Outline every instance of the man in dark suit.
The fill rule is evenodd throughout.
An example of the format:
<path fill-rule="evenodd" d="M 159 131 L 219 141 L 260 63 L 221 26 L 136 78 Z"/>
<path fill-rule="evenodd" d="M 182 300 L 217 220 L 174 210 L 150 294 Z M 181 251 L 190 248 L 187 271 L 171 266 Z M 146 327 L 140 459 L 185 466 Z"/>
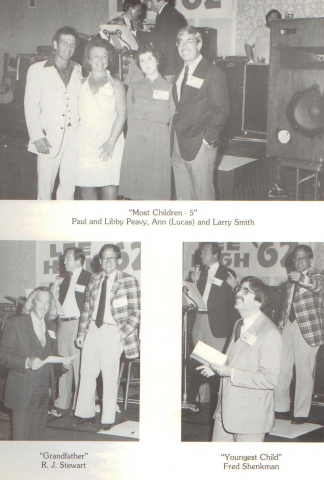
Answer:
<path fill-rule="evenodd" d="M 64 256 L 64 261 L 65 269 L 68 274 L 63 280 L 59 287 L 59 302 L 63 309 L 64 315 L 59 317 L 58 338 L 58 351 L 61 356 L 67 356 L 78 355 L 73 361 L 73 368 L 70 368 L 66 374 L 60 377 L 59 382 L 59 396 L 55 402 L 55 406 L 61 409 L 67 409 L 70 407 L 73 379 L 75 387 L 73 403 L 73 411 L 75 408 L 79 382 L 80 366 L 80 350 L 76 347 L 75 342 L 77 335 L 79 321 L 85 298 L 85 291 L 91 277 L 91 273 L 83 269 L 85 258 L 83 250 L 76 247 L 65 249 Z"/>
<path fill-rule="evenodd" d="M 137 38 L 140 44 L 144 44 L 153 43 L 154 47 L 162 54 L 161 74 L 168 79 L 171 80 L 181 65 L 181 59 L 179 56 L 176 45 L 177 32 L 186 25 L 186 21 L 182 14 L 178 12 L 175 8 L 166 1 L 162 0 L 151 0 L 151 7 L 153 11 L 157 12 L 156 21 L 153 31 L 149 32 L 137 31 Z"/>
<path fill-rule="evenodd" d="M 47 320 L 47 314 L 55 317 L 57 312 L 53 295 L 47 287 L 38 287 L 30 295 L 25 303 L 24 310 L 27 314 L 8 321 L 3 332 L 0 349 L 0 361 L 3 366 L 9 369 L 5 395 L 5 406 L 12 409 L 13 433 L 13 440 L 43 440 L 45 435 L 49 398 L 49 391 L 50 383 L 54 384 L 53 365 L 45 364 L 44 361 L 48 356 L 57 354 L 57 342 L 55 332 L 55 324 Z"/>
<path fill-rule="evenodd" d="M 278 328 L 282 329 L 283 349 L 283 355 L 279 383 L 275 391 L 276 417 L 280 419 L 290 419 L 290 388 L 293 372 L 293 366 L 295 366 L 296 376 L 296 381 L 294 401 L 294 415 L 291 423 L 302 424 L 306 422 L 310 411 L 314 381 L 314 367 L 319 346 L 324 344 L 324 320 L 323 311 L 324 289 L 324 272 L 312 266 L 313 251 L 309 245 L 298 245 L 293 253 L 294 270 L 288 274 L 289 278 L 287 284 L 285 302 Z"/>
<path fill-rule="evenodd" d="M 132 33 L 136 36 L 136 31 L 142 28 L 142 24 L 139 18 L 142 12 L 142 4 L 141 0 L 124 0 L 123 4 L 122 9 L 124 13 L 120 16 L 113 19 L 106 23 L 109 25 L 124 25 L 128 27 Z"/>
<path fill-rule="evenodd" d="M 202 38 L 198 30 L 193 27 L 184 27 L 177 34 L 177 44 L 179 53 L 184 62 L 184 67 L 176 74 L 173 90 L 173 94 L 176 110 L 173 119 L 173 125 L 174 141 L 172 159 L 176 190 L 177 200 L 215 200 L 215 193 L 213 180 L 215 163 L 220 133 L 226 122 L 229 112 L 229 103 L 225 74 L 218 68 L 201 56 Z"/>
<path fill-rule="evenodd" d="M 217 243 L 204 243 L 201 249 L 201 257 L 202 269 L 198 272 L 192 273 L 192 279 L 197 283 L 197 287 L 205 302 L 207 310 L 198 310 L 192 333 L 194 346 L 200 341 L 204 342 L 219 351 L 223 351 L 227 339 L 231 334 L 235 320 L 239 317 L 234 308 L 235 299 L 235 295 L 228 281 L 230 277 L 236 277 L 235 272 L 220 264 L 220 260 L 221 250 Z M 207 403 L 210 397 L 208 384 L 201 384 L 199 391 L 199 399 L 201 403 Z"/>

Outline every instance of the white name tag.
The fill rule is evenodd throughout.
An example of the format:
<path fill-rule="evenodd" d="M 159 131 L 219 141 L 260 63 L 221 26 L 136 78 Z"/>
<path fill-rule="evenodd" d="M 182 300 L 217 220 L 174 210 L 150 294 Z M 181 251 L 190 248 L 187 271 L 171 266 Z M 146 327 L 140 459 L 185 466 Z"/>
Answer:
<path fill-rule="evenodd" d="M 128 302 L 127 297 L 122 297 L 113 300 L 113 305 L 115 308 L 127 306 L 128 304 Z"/>
<path fill-rule="evenodd" d="M 55 339 L 56 339 L 56 336 L 54 331 L 52 330 L 48 330 L 48 331 L 50 338 Z"/>
<path fill-rule="evenodd" d="M 205 80 L 194 76 L 192 76 L 188 78 L 186 85 L 188 85 L 194 88 L 200 89 L 204 81 Z"/>
<path fill-rule="evenodd" d="M 165 100 L 169 100 L 170 93 L 169 91 L 157 90 L 153 90 L 153 99 Z"/>
<path fill-rule="evenodd" d="M 78 292 L 83 293 L 85 292 L 86 286 L 78 284 L 76 284 L 74 290 Z"/>
<path fill-rule="evenodd" d="M 211 283 L 217 285 L 217 286 L 221 286 L 223 284 L 223 280 L 219 279 L 220 278 L 213 277 L 213 280 L 212 278 Z"/>
<path fill-rule="evenodd" d="M 242 336 L 241 335 L 241 340 L 248 344 L 248 345 L 252 346 L 255 342 L 257 338 L 257 337 L 247 332 Z"/>

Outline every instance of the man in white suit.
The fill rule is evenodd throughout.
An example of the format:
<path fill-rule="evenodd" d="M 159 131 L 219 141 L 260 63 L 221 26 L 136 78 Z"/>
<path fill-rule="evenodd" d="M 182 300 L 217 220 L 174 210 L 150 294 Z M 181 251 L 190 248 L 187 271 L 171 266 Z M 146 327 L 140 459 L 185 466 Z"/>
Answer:
<path fill-rule="evenodd" d="M 216 372 L 222 378 L 218 403 L 215 414 L 215 422 L 212 441 L 219 442 L 263 442 L 266 433 L 270 432 L 274 425 L 274 389 L 278 382 L 280 370 L 282 351 L 282 340 L 279 330 L 261 310 L 266 305 L 268 297 L 266 285 L 260 279 L 250 276 L 243 279 L 237 291 L 235 307 L 243 317 L 236 322 L 230 343 L 226 353 L 228 357 L 226 365 L 211 364 L 210 367 L 198 367 L 204 376 L 211 376 Z"/>
<path fill-rule="evenodd" d="M 78 42 L 78 35 L 75 29 L 71 27 L 64 27 L 57 31 L 53 38 L 54 55 L 46 61 L 39 62 L 31 66 L 28 71 L 25 95 L 25 116 L 30 139 L 28 150 L 38 155 L 37 163 L 38 181 L 38 200 L 51 200 L 55 181 L 58 172 L 60 169 L 60 184 L 55 197 L 59 200 L 69 200 L 74 198 L 76 165 L 77 161 L 77 140 L 79 120 L 78 101 L 82 76 L 81 67 L 70 60 Z"/>

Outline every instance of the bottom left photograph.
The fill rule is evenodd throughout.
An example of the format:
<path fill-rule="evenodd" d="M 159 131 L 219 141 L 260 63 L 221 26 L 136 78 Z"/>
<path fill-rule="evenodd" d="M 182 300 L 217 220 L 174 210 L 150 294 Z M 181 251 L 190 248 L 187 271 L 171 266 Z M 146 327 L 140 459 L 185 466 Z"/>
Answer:
<path fill-rule="evenodd" d="M 0 262 L 2 266 L 2 274 L 0 280 L 0 440 L 67 441 L 139 441 L 140 365 L 141 273 L 141 242 L 104 241 L 100 242 L 58 241 L 0 241 Z"/>

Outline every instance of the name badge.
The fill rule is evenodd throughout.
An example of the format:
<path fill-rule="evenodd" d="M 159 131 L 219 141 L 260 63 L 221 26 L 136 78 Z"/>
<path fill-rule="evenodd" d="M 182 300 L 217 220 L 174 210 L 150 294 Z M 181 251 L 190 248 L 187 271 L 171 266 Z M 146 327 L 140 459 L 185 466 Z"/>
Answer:
<path fill-rule="evenodd" d="M 252 346 L 255 342 L 257 338 L 256 336 L 247 332 L 242 336 L 241 335 L 241 340 L 248 344 L 248 345 Z"/>
<path fill-rule="evenodd" d="M 52 330 L 48 330 L 48 331 L 50 338 L 54 339 L 55 341 L 56 337 L 55 332 Z"/>
<path fill-rule="evenodd" d="M 83 293 L 85 292 L 86 286 L 78 284 L 76 284 L 74 290 L 78 292 Z"/>
<path fill-rule="evenodd" d="M 194 76 L 191 76 L 187 81 L 186 85 L 188 85 L 194 88 L 200 89 L 203 84 L 204 81 L 205 80 Z"/>
<path fill-rule="evenodd" d="M 219 279 L 220 278 L 213 277 L 211 281 L 211 283 L 217 285 L 217 286 L 221 286 L 223 284 L 223 280 Z"/>
<path fill-rule="evenodd" d="M 127 297 L 122 297 L 113 300 L 113 307 L 118 308 L 123 307 L 128 305 L 128 302 Z"/>
<path fill-rule="evenodd" d="M 169 91 L 159 90 L 153 90 L 153 99 L 164 100 L 169 100 L 170 94 L 170 92 Z"/>

